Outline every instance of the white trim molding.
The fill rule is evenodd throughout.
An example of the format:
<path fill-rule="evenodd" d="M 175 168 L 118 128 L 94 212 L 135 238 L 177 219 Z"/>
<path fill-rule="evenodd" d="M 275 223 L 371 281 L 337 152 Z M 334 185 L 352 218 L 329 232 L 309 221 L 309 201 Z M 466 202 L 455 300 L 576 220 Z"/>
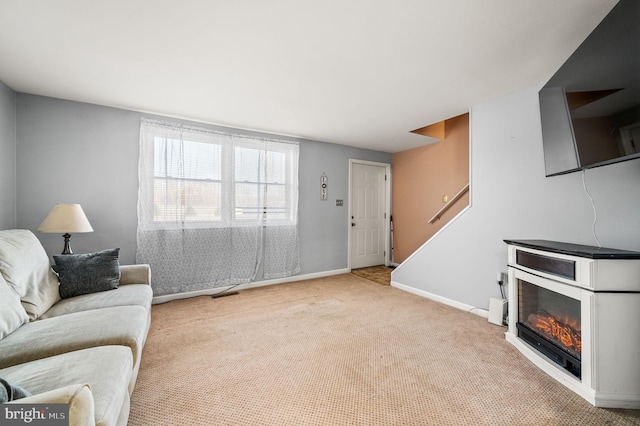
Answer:
<path fill-rule="evenodd" d="M 428 292 L 393 281 L 392 280 L 391 286 L 399 289 L 425 298 L 450 306 L 488 319 L 489 313 L 487 310 L 469 305 Z"/>

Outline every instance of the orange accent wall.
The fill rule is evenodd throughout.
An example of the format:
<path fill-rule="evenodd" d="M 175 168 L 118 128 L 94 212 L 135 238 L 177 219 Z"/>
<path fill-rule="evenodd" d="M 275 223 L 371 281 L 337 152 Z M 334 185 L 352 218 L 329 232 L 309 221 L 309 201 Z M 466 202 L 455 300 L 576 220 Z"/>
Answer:
<path fill-rule="evenodd" d="M 469 204 L 469 191 L 457 201 L 442 215 L 441 219 L 432 224 L 428 224 L 429 219 L 444 206 L 442 199 L 444 195 L 451 199 L 469 182 L 469 113 L 445 120 L 445 137 L 442 141 L 398 153 L 392 154 L 392 207 L 393 229 L 393 255 L 395 263 L 401 263 Z"/>

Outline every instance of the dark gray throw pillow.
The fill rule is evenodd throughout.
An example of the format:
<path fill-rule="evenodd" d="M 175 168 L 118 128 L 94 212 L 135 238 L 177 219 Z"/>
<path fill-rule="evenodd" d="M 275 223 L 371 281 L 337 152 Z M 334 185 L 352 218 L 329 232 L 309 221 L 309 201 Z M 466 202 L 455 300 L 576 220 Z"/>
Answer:
<path fill-rule="evenodd" d="M 119 255 L 119 248 L 100 251 L 95 253 L 71 255 L 54 255 L 55 266 L 54 269 L 59 275 L 60 285 L 59 290 L 61 298 L 67 298 L 80 295 L 115 289 L 118 287 L 120 278 Z"/>
<path fill-rule="evenodd" d="M 4 403 L 15 400 L 31 396 L 29 392 L 18 386 L 11 384 L 4 379 L 0 378 L 0 403 L 4 404 Z"/>

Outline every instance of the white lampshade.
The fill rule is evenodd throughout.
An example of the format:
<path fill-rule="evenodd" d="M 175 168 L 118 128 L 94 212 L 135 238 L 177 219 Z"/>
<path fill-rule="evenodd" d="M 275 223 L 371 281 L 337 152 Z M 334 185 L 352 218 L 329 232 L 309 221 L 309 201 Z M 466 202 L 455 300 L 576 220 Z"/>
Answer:
<path fill-rule="evenodd" d="M 80 204 L 56 204 L 48 215 L 36 230 L 47 233 L 80 233 L 93 232 L 93 229 L 88 220 Z"/>
<path fill-rule="evenodd" d="M 64 248 L 62 254 L 73 254 L 70 244 L 70 233 L 81 233 L 94 232 L 84 212 L 79 204 L 56 204 L 49 214 L 37 229 L 38 231 L 46 233 L 64 233 Z"/>

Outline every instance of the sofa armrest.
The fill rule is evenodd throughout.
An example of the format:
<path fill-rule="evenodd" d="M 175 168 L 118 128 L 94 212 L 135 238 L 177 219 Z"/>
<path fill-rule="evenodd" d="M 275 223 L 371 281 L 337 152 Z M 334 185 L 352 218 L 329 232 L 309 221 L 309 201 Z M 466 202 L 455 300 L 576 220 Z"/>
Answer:
<path fill-rule="evenodd" d="M 69 426 L 95 426 L 94 400 L 89 385 L 85 384 L 75 384 L 45 392 L 9 402 L 6 404 L 69 404 Z"/>
<path fill-rule="evenodd" d="M 133 284 L 151 284 L 151 272 L 149 264 L 134 264 L 132 265 L 120 265 L 120 270 L 121 274 L 120 281 L 120 285 Z"/>

